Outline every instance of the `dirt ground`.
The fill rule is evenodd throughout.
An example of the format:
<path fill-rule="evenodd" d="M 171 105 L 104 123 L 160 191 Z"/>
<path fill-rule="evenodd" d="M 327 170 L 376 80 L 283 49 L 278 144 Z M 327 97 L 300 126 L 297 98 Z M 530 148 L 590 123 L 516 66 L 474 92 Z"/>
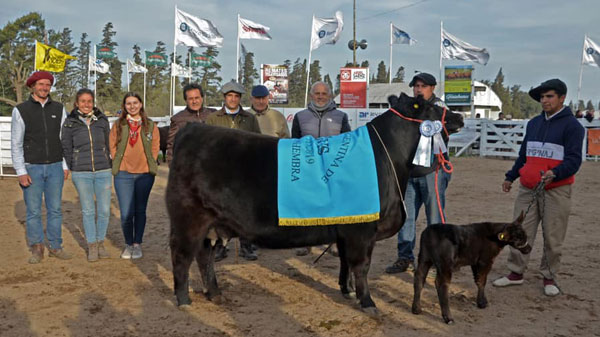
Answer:
<path fill-rule="evenodd" d="M 573 203 L 559 278 L 562 295 L 552 299 L 543 295 L 541 277 L 537 271 L 542 252 L 540 242 L 536 242 L 524 285 L 501 289 L 491 287 L 491 280 L 505 273 L 507 249 L 498 257 L 489 278 L 487 292 L 489 307 L 482 310 L 475 306 L 476 289 L 468 267 L 456 272 L 450 290 L 450 304 L 456 323 L 452 327 L 443 324 L 432 278 L 428 278 L 423 295 L 423 315 L 415 316 L 410 311 L 412 296 L 412 272 L 389 276 L 383 269 L 395 259 L 395 237 L 379 242 L 375 248 L 369 279 L 372 296 L 382 314 L 381 320 L 370 319 L 360 311 L 355 303 L 342 297 L 337 286 L 338 260 L 327 253 L 316 266 L 312 264 L 318 253 L 315 248 L 310 256 L 296 257 L 293 250 L 275 251 L 260 249 L 258 262 L 246 262 L 235 257 L 235 245 L 230 243 L 230 257 L 217 264 L 217 275 L 225 300 L 220 306 L 209 302 L 200 294 L 192 293 L 193 306 L 187 311 L 178 310 L 174 304 L 173 283 L 168 245 L 168 219 L 163 198 L 166 184 L 167 170 L 163 164 L 151 194 L 143 258 L 135 261 L 121 260 L 118 256 L 124 245 L 118 218 L 119 213 L 114 192 L 107 244 L 111 259 L 89 264 L 85 256 L 85 243 L 77 194 L 71 181 L 66 182 L 63 197 L 64 228 L 63 235 L 65 249 L 75 256 L 68 262 L 46 257 L 40 265 L 29 265 L 25 234 L 25 208 L 17 181 L 9 178 L 0 181 L 0 336 L 400 336 L 448 335 L 453 336 L 600 336 L 600 254 L 600 228 L 595 209 L 600 188 L 600 163 L 587 162 L 583 164 L 574 184 Z M 447 217 L 450 223 L 460 224 L 483 221 L 510 221 L 516 191 L 504 195 L 500 189 L 504 172 L 512 165 L 512 161 L 474 158 L 453 159 L 455 170 L 447 194 Z M 194 289 L 201 288 L 196 266 L 192 265 L 191 284 Z M 425 226 L 422 212 L 418 232 Z"/>

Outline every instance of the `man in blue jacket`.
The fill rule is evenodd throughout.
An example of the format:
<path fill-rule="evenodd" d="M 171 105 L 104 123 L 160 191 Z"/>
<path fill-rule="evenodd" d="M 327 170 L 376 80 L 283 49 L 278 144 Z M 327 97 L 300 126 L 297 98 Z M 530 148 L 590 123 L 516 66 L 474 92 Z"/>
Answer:
<path fill-rule="evenodd" d="M 558 79 L 552 79 L 529 91 L 530 96 L 541 103 L 543 109 L 542 113 L 531 120 L 527 125 L 526 133 L 519 152 L 519 156 L 511 170 L 506 173 L 506 178 L 502 185 L 503 192 L 509 192 L 515 179 L 520 178 L 521 185 L 515 202 L 514 218 L 526 210 L 534 197 L 534 189 L 540 181 L 545 180 L 545 190 L 532 205 L 523 222 L 523 226 L 529 238 L 529 243 L 533 246 L 538 226 L 541 221 L 544 245 L 540 271 L 543 276 L 544 293 L 548 296 L 557 296 L 560 292 L 556 282 L 562 250 L 562 244 L 565 238 L 570 210 L 572 185 L 575 180 L 574 176 L 582 163 L 582 147 L 584 135 L 584 129 L 575 117 L 569 107 L 564 106 L 567 90 L 565 83 Z M 527 267 L 530 255 L 520 253 L 517 249 L 511 247 L 507 265 L 511 273 L 494 281 L 493 285 L 499 287 L 524 284 L 523 274 Z"/>

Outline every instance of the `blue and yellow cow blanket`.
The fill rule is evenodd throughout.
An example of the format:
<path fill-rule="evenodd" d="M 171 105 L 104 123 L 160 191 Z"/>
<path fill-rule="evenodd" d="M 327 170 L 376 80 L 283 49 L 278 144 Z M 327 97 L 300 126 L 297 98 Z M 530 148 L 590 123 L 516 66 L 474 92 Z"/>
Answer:
<path fill-rule="evenodd" d="M 380 206 L 376 166 L 372 147 L 367 128 L 363 126 L 354 131 L 331 137 L 314 138 L 310 135 L 299 139 L 281 139 L 278 144 L 278 209 L 280 226 L 302 226 L 346 224 L 375 221 L 379 219 Z"/>

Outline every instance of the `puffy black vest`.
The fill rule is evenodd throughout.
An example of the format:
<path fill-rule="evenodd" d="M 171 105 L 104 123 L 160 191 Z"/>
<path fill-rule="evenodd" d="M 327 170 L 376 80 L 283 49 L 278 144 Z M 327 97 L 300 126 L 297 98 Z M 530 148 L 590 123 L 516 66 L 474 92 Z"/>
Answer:
<path fill-rule="evenodd" d="M 63 110 L 63 104 L 53 101 L 49 98 L 44 107 L 30 96 L 30 99 L 16 106 L 25 125 L 24 142 L 24 158 L 26 163 L 35 164 L 48 164 L 62 161 L 63 157 L 60 138 L 61 122 Z"/>

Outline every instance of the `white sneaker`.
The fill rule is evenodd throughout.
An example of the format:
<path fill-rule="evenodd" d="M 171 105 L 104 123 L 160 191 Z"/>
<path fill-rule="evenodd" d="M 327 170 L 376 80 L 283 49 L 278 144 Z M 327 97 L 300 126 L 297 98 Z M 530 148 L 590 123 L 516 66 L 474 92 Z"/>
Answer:
<path fill-rule="evenodd" d="M 129 245 L 126 245 L 125 249 L 123 251 L 120 256 L 120 258 L 125 259 L 131 259 L 132 257 L 132 255 L 133 247 Z"/>
<path fill-rule="evenodd" d="M 141 245 L 138 244 L 133 246 L 133 250 L 131 256 L 132 259 L 137 259 L 142 258 L 143 254 L 142 253 Z"/>
<path fill-rule="evenodd" d="M 552 296 L 550 297 L 556 296 L 560 294 L 560 291 L 558 287 L 554 284 L 549 284 L 544 286 L 544 294 L 547 296 Z"/>
<path fill-rule="evenodd" d="M 516 279 L 511 280 L 509 277 L 505 276 L 495 280 L 492 282 L 493 286 L 500 287 L 504 287 L 514 285 L 520 285 L 524 283 L 524 278 Z"/>

